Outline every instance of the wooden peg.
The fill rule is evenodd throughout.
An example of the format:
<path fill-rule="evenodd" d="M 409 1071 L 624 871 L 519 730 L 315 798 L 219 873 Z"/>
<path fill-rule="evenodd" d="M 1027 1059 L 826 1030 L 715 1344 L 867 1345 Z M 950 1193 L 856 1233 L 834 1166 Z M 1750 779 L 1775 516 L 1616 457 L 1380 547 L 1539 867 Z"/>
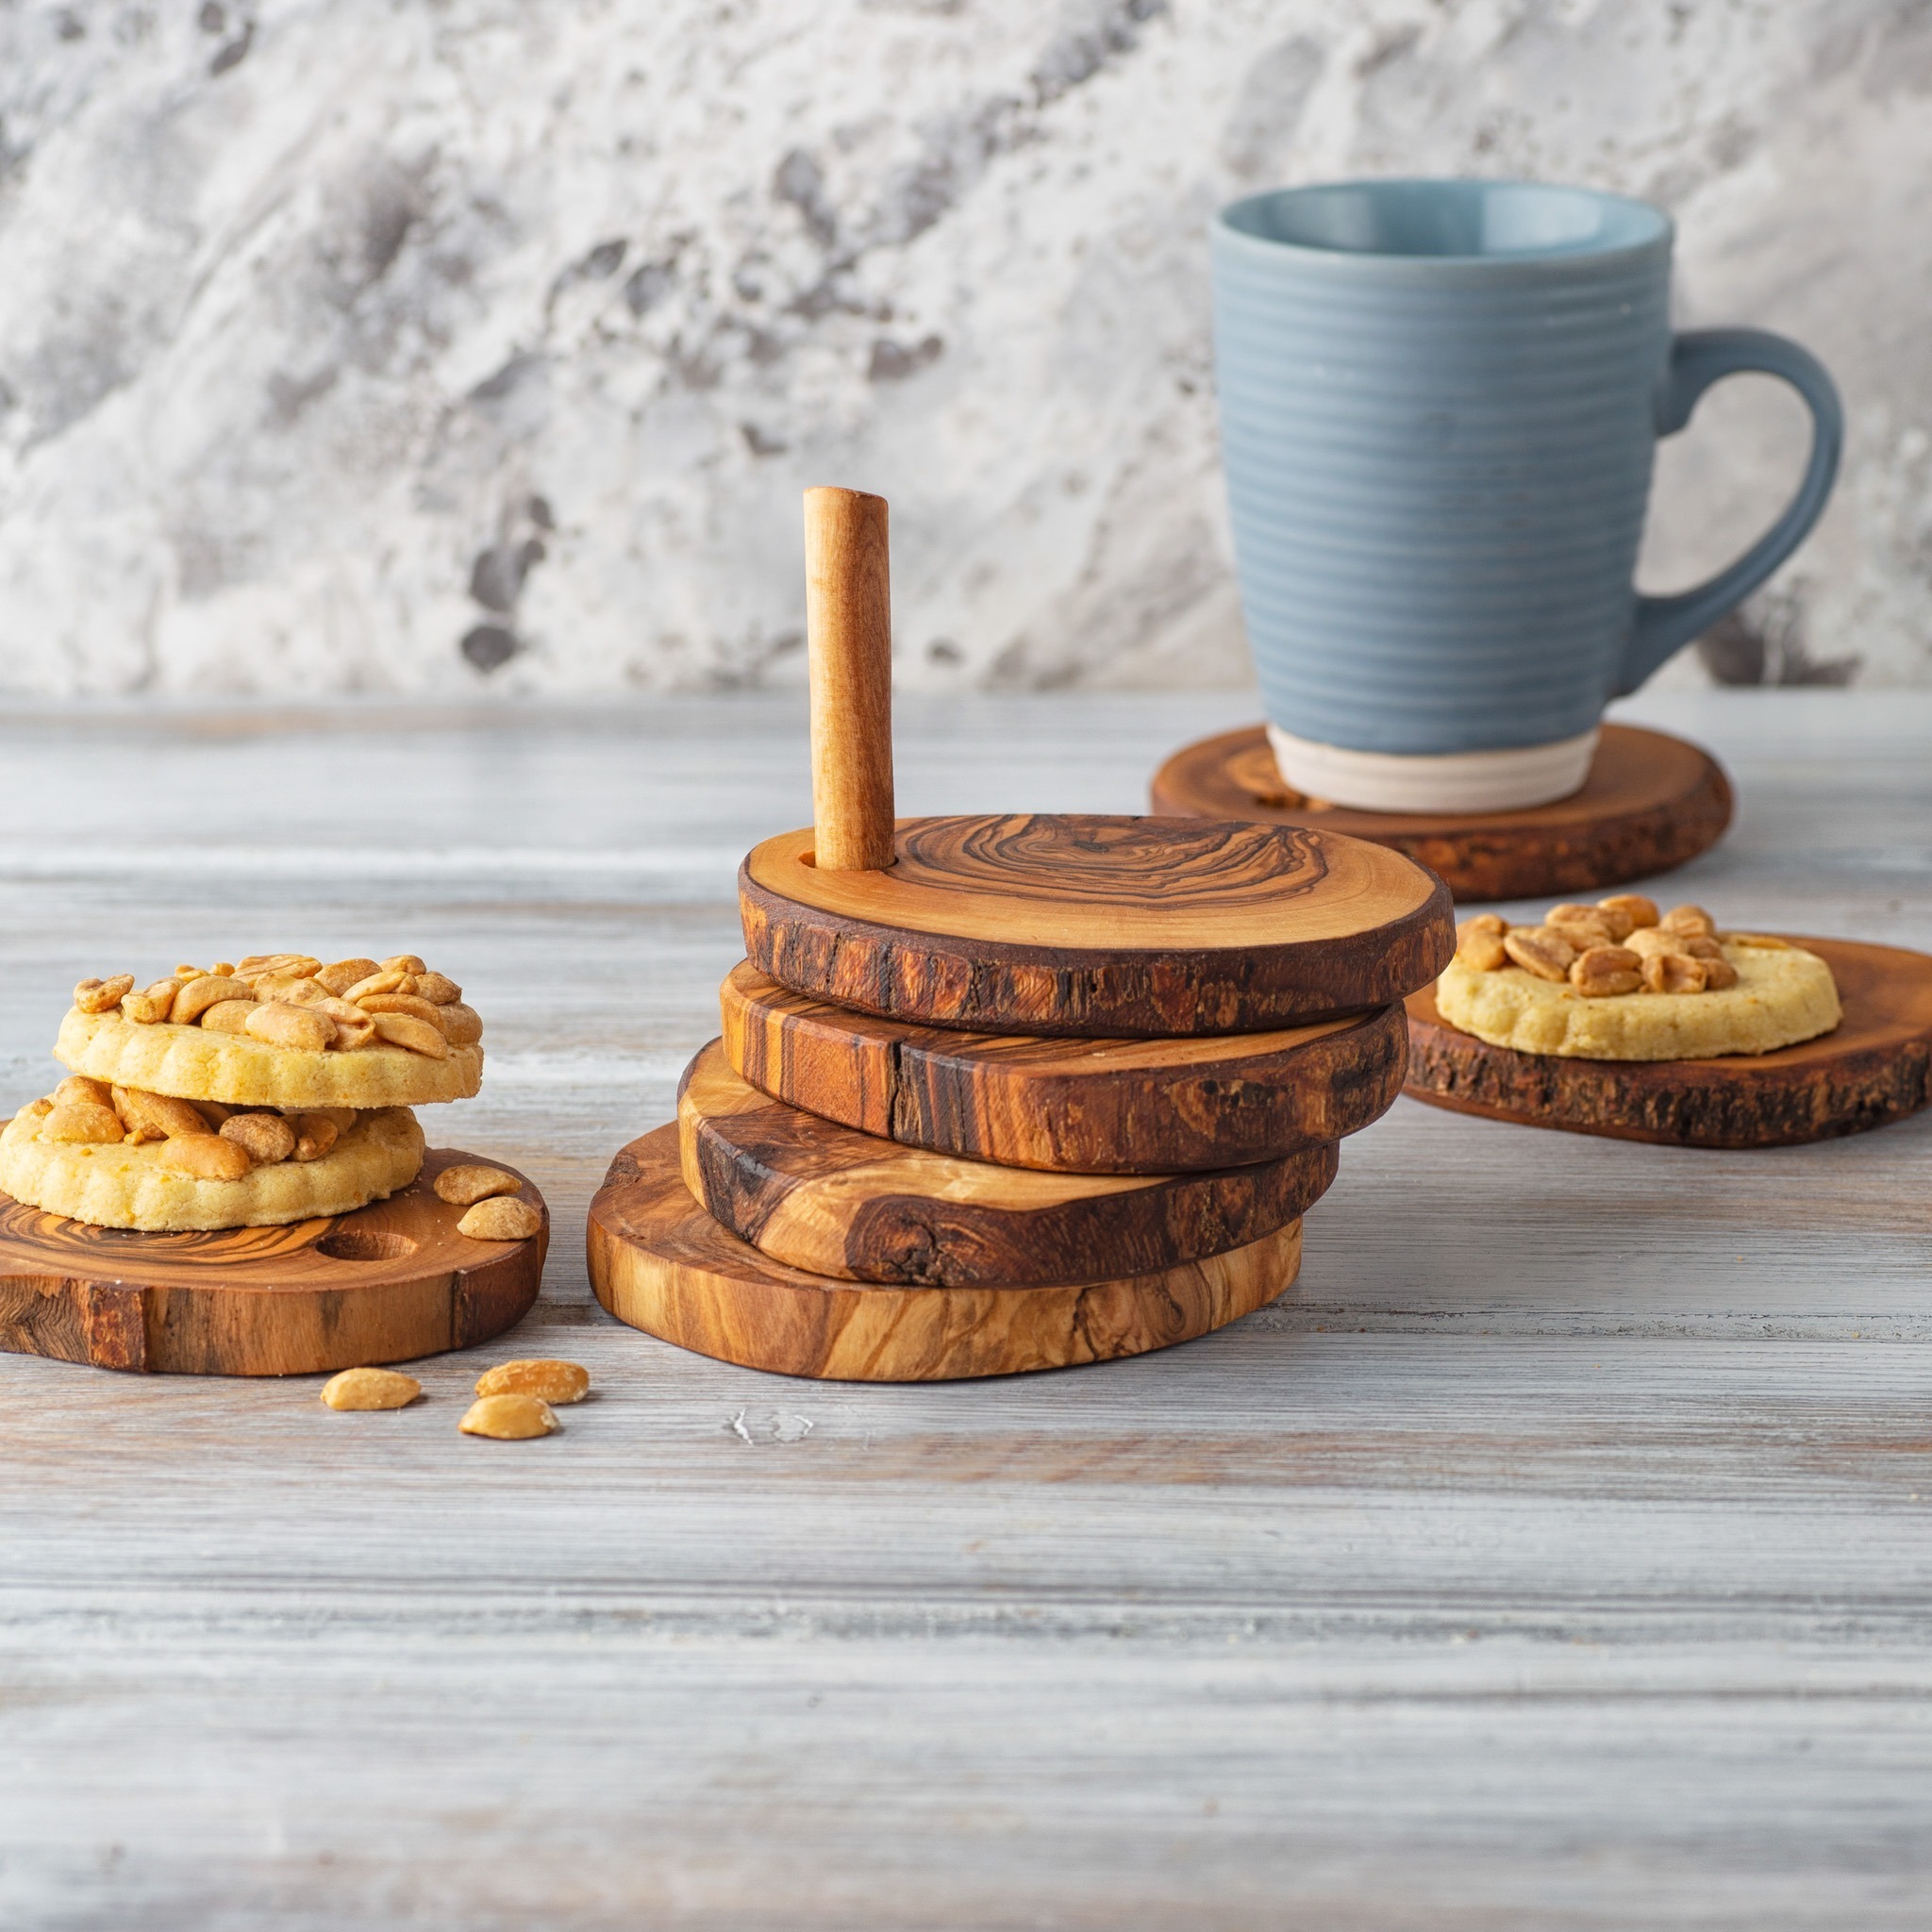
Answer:
<path fill-rule="evenodd" d="M 814 865 L 825 871 L 883 871 L 894 863 L 894 815 L 891 710 L 891 627 L 888 504 L 881 496 L 822 486 L 805 491 L 804 511 L 814 822 Z"/>

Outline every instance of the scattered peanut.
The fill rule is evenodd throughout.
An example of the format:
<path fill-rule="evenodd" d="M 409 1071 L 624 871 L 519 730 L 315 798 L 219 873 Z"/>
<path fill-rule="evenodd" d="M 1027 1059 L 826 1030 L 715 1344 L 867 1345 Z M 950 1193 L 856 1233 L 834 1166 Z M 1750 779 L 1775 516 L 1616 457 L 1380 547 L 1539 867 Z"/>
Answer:
<path fill-rule="evenodd" d="M 1714 959 L 1705 959 L 1700 961 L 1705 967 L 1705 991 L 1725 991 L 1739 982 L 1738 969 L 1721 957 Z"/>
<path fill-rule="evenodd" d="M 526 1440 L 553 1433 L 559 1425 L 549 1404 L 534 1394 L 510 1392 L 483 1396 L 474 1403 L 458 1424 L 461 1432 L 497 1440 Z"/>
<path fill-rule="evenodd" d="M 475 1394 L 481 1397 L 513 1394 L 531 1395 L 557 1406 L 575 1404 L 586 1397 L 591 1382 L 588 1372 L 578 1364 L 553 1358 L 525 1358 L 503 1363 L 484 1374 L 475 1384 Z"/>
<path fill-rule="evenodd" d="M 1641 957 L 1627 949 L 1614 945 L 1593 947 L 1579 956 L 1570 968 L 1569 980 L 1584 997 L 1598 997 L 1635 992 L 1641 989 Z"/>
<path fill-rule="evenodd" d="M 432 1058 L 447 1058 L 450 1044 L 441 1025 L 408 1014 L 391 1013 L 375 1013 L 372 1017 L 375 1034 L 384 1041 Z"/>
<path fill-rule="evenodd" d="M 255 1165 L 273 1165 L 288 1159 L 295 1151 L 297 1137 L 290 1123 L 278 1113 L 264 1111 L 246 1111 L 232 1115 L 219 1129 L 220 1137 L 242 1147 Z"/>
<path fill-rule="evenodd" d="M 481 1241 L 515 1241 L 527 1239 L 537 1234 L 542 1225 L 541 1216 L 536 1208 L 518 1197 L 498 1195 L 483 1200 L 469 1208 L 458 1222 L 458 1232 L 469 1238 Z"/>
<path fill-rule="evenodd" d="M 274 1046 L 317 1052 L 325 1049 L 336 1037 L 336 1023 L 324 1013 L 308 1008 L 272 1003 L 257 1007 L 245 1021 L 245 1031 L 252 1037 Z"/>
<path fill-rule="evenodd" d="M 369 1367 L 347 1369 L 332 1376 L 320 1392 L 324 1404 L 339 1411 L 393 1410 L 407 1406 L 421 1396 L 422 1385 L 416 1378 L 396 1371 Z"/>
<path fill-rule="evenodd" d="M 253 1165 L 245 1148 L 233 1141 L 212 1133 L 170 1138 L 161 1143 L 157 1157 L 163 1165 L 197 1179 L 224 1181 L 245 1178 Z"/>
<path fill-rule="evenodd" d="M 1537 976 L 1553 981 L 1567 979 L 1570 965 L 1576 956 L 1576 949 L 1559 934 L 1547 927 L 1514 929 L 1506 936 L 1504 945 L 1508 958 Z"/>
<path fill-rule="evenodd" d="M 75 988 L 73 1001 L 75 1007 L 83 1013 L 99 1014 L 111 1010 L 134 986 L 134 974 L 125 973 L 107 979 L 93 978 L 80 980 Z"/>
<path fill-rule="evenodd" d="M 1652 954 L 1643 959 L 1641 974 L 1644 988 L 1649 991 L 1662 993 L 1696 993 L 1705 991 L 1708 981 L 1707 962 L 1675 953 Z"/>
<path fill-rule="evenodd" d="M 435 1194 L 444 1202 L 467 1207 L 495 1195 L 513 1194 L 520 1191 L 521 1183 L 517 1176 L 503 1170 L 481 1164 L 460 1164 L 446 1169 L 438 1174 L 433 1184 Z"/>

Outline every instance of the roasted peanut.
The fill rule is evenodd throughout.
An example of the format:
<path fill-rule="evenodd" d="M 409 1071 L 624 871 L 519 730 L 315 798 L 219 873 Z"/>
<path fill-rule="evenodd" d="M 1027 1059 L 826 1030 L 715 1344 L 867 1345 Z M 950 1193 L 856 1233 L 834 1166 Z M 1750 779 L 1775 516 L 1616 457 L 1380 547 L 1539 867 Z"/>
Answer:
<path fill-rule="evenodd" d="M 245 1032 L 251 1037 L 280 1048 L 321 1052 L 336 1038 L 336 1023 L 325 1014 L 310 1008 L 272 1003 L 256 1007 L 245 1022 Z"/>
<path fill-rule="evenodd" d="M 334 1049 L 351 1051 L 372 1045 L 378 1040 L 373 1016 L 351 1008 L 347 1015 L 341 1016 L 331 1015 L 336 1020 L 337 1033 L 331 1044 Z"/>
<path fill-rule="evenodd" d="M 396 1371 L 362 1366 L 343 1371 L 331 1377 L 321 1391 L 321 1401 L 338 1411 L 393 1410 L 407 1406 L 421 1395 L 422 1384 L 415 1378 Z"/>
<path fill-rule="evenodd" d="M 1567 905 L 1555 908 L 1545 921 L 1546 928 L 1563 934 L 1580 953 L 1592 946 L 1617 943 L 1611 921 L 1594 908 Z"/>
<path fill-rule="evenodd" d="M 333 1120 L 319 1111 L 304 1111 L 293 1116 L 290 1123 L 295 1136 L 292 1157 L 297 1162 L 307 1162 L 322 1158 L 333 1148 L 340 1137 L 340 1130 Z"/>
<path fill-rule="evenodd" d="M 1703 934 L 1692 933 L 1677 935 L 1677 943 L 1674 949 L 1690 957 L 1708 961 L 1721 960 L 1724 957 L 1721 945 L 1715 938 Z"/>
<path fill-rule="evenodd" d="M 1767 950 L 1791 950 L 1790 942 L 1781 938 L 1769 935 L 1741 932 L 1733 932 L 1727 935 L 1727 941 L 1732 944 L 1748 948 Z"/>
<path fill-rule="evenodd" d="M 467 1207 L 495 1195 L 514 1194 L 520 1191 L 521 1183 L 517 1176 L 501 1169 L 480 1164 L 460 1164 L 443 1170 L 434 1180 L 433 1189 L 438 1197 L 446 1203 Z"/>
<path fill-rule="evenodd" d="M 122 1015 L 134 1024 L 145 1024 L 164 1022 L 169 1019 L 179 985 L 179 981 L 168 979 L 154 983 L 146 991 L 125 994 L 121 1003 Z"/>
<path fill-rule="evenodd" d="M 220 1001 L 204 1012 L 199 1023 L 203 1030 L 240 1035 L 246 1033 L 249 1017 L 258 1009 L 256 1001 L 236 999 Z"/>
<path fill-rule="evenodd" d="M 38 1120 L 53 1110 L 56 1103 L 49 1097 L 44 1096 L 26 1103 L 19 1111 Z"/>
<path fill-rule="evenodd" d="M 360 981 L 380 973 L 379 962 L 367 958 L 357 958 L 339 960 L 320 969 L 313 975 L 327 991 L 339 997 L 344 996 L 351 988 Z"/>
<path fill-rule="evenodd" d="M 194 1105 L 185 1100 L 116 1086 L 111 1091 L 112 1105 L 131 1135 L 138 1132 L 148 1140 L 172 1138 L 187 1134 L 205 1134 L 209 1130 L 206 1120 Z"/>
<path fill-rule="evenodd" d="M 363 1011 L 371 1014 L 383 1013 L 407 1013 L 430 1024 L 439 1025 L 439 1008 L 414 995 L 399 991 L 366 995 L 355 1004 Z"/>
<path fill-rule="evenodd" d="M 235 972 L 234 965 L 230 962 L 218 960 L 210 967 L 210 973 L 213 976 L 224 977 L 232 977 Z"/>
<path fill-rule="evenodd" d="M 41 1121 L 40 1137 L 42 1141 L 97 1144 L 117 1144 L 125 1138 L 122 1121 L 111 1106 L 84 1101 L 58 1102 Z"/>
<path fill-rule="evenodd" d="M 1682 951 L 1679 935 L 1665 932 L 1660 928 L 1653 926 L 1635 929 L 1623 942 L 1626 948 L 1645 957 L 1666 953 L 1678 953 Z"/>
<path fill-rule="evenodd" d="M 1488 972 L 1500 969 L 1507 963 L 1508 957 L 1503 937 L 1494 932 L 1469 932 L 1457 941 L 1456 959 L 1472 971 Z"/>
<path fill-rule="evenodd" d="M 307 1110 L 311 1114 L 328 1120 L 340 1133 L 347 1133 L 356 1124 L 358 1112 L 353 1108 L 330 1107 Z"/>
<path fill-rule="evenodd" d="M 173 975 L 178 980 L 189 980 L 207 975 L 204 969 L 191 964 L 184 963 L 176 966 Z"/>
<path fill-rule="evenodd" d="M 518 1393 L 503 1393 L 479 1398 L 462 1417 L 458 1428 L 464 1433 L 500 1440 L 525 1440 L 553 1433 L 559 1426 L 551 1407 L 537 1395 Z"/>
<path fill-rule="evenodd" d="M 89 1076 L 70 1074 L 58 1083 L 51 1095 L 53 1105 L 59 1106 L 75 1104 L 84 1105 L 112 1106 L 112 1090 L 109 1083 Z"/>
<path fill-rule="evenodd" d="M 171 1137 L 160 1144 L 157 1158 L 162 1165 L 198 1179 L 223 1181 L 244 1179 L 254 1165 L 246 1149 L 237 1141 L 213 1133 Z"/>
<path fill-rule="evenodd" d="M 254 1001 L 254 991 L 244 983 L 227 975 L 205 974 L 186 981 L 176 991 L 171 1017 L 176 1024 L 196 1024 L 208 1009 L 221 1003 L 236 1000 Z"/>
<path fill-rule="evenodd" d="M 535 1207 L 518 1197 L 499 1195 L 483 1200 L 469 1208 L 458 1223 L 458 1232 L 474 1240 L 505 1241 L 528 1239 L 538 1233 L 542 1224 L 541 1215 Z"/>
<path fill-rule="evenodd" d="M 1601 905 L 1591 909 L 1594 919 L 1609 933 L 1611 944 L 1621 944 L 1635 928 L 1635 922 L 1628 910 L 1623 907 L 1608 905 Z"/>
<path fill-rule="evenodd" d="M 408 974 L 422 974 L 427 970 L 425 963 L 421 958 L 412 954 L 403 954 L 389 958 L 380 962 L 383 970 Z"/>
<path fill-rule="evenodd" d="M 454 1046 L 473 1045 L 480 1041 L 483 1029 L 481 1017 L 466 1004 L 458 1003 L 438 1007 L 439 1023 L 449 1043 Z"/>
<path fill-rule="evenodd" d="M 1457 929 L 1458 940 L 1473 933 L 1488 933 L 1500 937 L 1508 930 L 1507 923 L 1500 916 L 1491 912 L 1474 916 L 1458 924 Z"/>
<path fill-rule="evenodd" d="M 1576 956 L 1576 948 L 1558 933 L 1547 927 L 1513 929 L 1506 935 L 1504 944 L 1509 958 L 1537 976 L 1553 981 L 1567 979 L 1570 965 Z"/>
<path fill-rule="evenodd" d="M 423 972 L 410 975 L 411 983 L 407 990 L 435 1006 L 441 1007 L 460 1001 L 462 994 L 461 987 L 441 973 Z"/>
<path fill-rule="evenodd" d="M 219 1131 L 222 1138 L 241 1146 L 256 1165 L 273 1165 L 288 1159 L 295 1151 L 297 1137 L 290 1123 L 278 1113 L 263 1111 L 247 1111 L 235 1114 L 223 1124 Z"/>
<path fill-rule="evenodd" d="M 321 961 L 310 956 L 290 953 L 267 956 L 252 956 L 235 968 L 235 975 L 254 983 L 268 977 L 290 978 L 306 976 L 320 971 Z"/>
<path fill-rule="evenodd" d="M 1600 900 L 1597 910 L 1621 913 L 1629 919 L 1629 930 L 1657 924 L 1658 909 L 1653 900 L 1641 894 L 1618 894 Z"/>
<path fill-rule="evenodd" d="M 372 994 L 392 992 L 401 990 L 407 975 L 402 973 L 388 969 L 378 969 L 376 972 L 356 982 L 343 991 L 340 996 L 353 1003 Z"/>
<path fill-rule="evenodd" d="M 1696 993 L 1705 991 L 1708 978 L 1707 962 L 1677 953 L 1658 953 L 1645 958 L 1641 969 L 1642 982 L 1648 991 L 1662 993 Z"/>
<path fill-rule="evenodd" d="M 95 978 L 82 979 L 74 989 L 73 1003 L 75 1008 L 86 1014 L 100 1014 L 111 1010 L 134 986 L 134 974 L 125 973 L 107 979 Z"/>
<path fill-rule="evenodd" d="M 383 1041 L 432 1058 L 445 1058 L 449 1051 L 448 1041 L 440 1024 L 425 1021 L 409 1014 L 396 1013 L 378 1013 L 371 1016 L 376 1035 Z"/>
<path fill-rule="evenodd" d="M 293 1004 L 314 1004 L 333 997 L 326 989 L 307 973 L 284 972 L 278 969 L 265 972 L 249 981 L 258 1000 Z"/>
<path fill-rule="evenodd" d="M 230 1116 L 242 1109 L 227 1104 L 210 1101 L 197 1101 L 191 1103 L 208 1123 L 207 1131 L 213 1134 Z"/>
<path fill-rule="evenodd" d="M 512 1394 L 533 1395 L 552 1405 L 569 1405 L 582 1400 L 589 1391 L 591 1377 L 580 1365 L 555 1358 L 523 1358 L 503 1363 L 483 1374 L 475 1386 L 478 1397 Z"/>
<path fill-rule="evenodd" d="M 1620 946 L 1598 946 L 1586 951 L 1574 961 L 1569 972 L 1570 983 L 1586 997 L 1599 997 L 1636 992 L 1641 988 L 1641 956 Z"/>
<path fill-rule="evenodd" d="M 1713 991 L 1726 990 L 1737 985 L 1739 978 L 1738 969 L 1720 956 L 1716 958 L 1702 960 L 1706 974 L 1706 990 Z"/>
<path fill-rule="evenodd" d="M 1712 935 L 1715 931 L 1714 922 L 1705 909 L 1694 905 L 1688 904 L 1672 908 L 1656 923 L 1664 930 L 1681 934 L 1694 934 Z"/>

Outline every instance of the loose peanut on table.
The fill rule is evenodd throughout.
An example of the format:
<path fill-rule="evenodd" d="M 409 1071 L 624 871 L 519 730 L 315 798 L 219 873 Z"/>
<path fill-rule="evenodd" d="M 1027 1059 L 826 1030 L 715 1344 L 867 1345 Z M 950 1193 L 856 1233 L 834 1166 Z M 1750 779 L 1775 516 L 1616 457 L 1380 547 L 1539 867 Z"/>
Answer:
<path fill-rule="evenodd" d="M 330 1378 L 321 1391 L 321 1401 L 331 1408 L 343 1411 L 393 1410 L 407 1406 L 421 1395 L 422 1386 L 417 1379 L 400 1372 L 381 1368 L 362 1367 L 344 1370 Z"/>
<path fill-rule="evenodd" d="M 475 1393 L 480 1397 L 512 1393 L 532 1395 L 554 1405 L 571 1405 L 582 1400 L 588 1393 L 591 1380 L 587 1370 L 572 1362 L 552 1358 L 525 1358 L 508 1361 L 485 1373 L 475 1383 Z"/>
<path fill-rule="evenodd" d="M 518 1241 L 536 1236 L 542 1224 L 541 1213 L 530 1204 L 518 1198 L 499 1195 L 480 1201 L 467 1209 L 458 1223 L 458 1231 L 466 1237 L 481 1241 Z"/>
<path fill-rule="evenodd" d="M 553 1433 L 560 1425 L 548 1403 L 534 1394 L 500 1393 L 478 1398 L 458 1424 L 461 1432 L 499 1440 L 525 1440 Z"/>
<path fill-rule="evenodd" d="M 468 1207 L 495 1195 L 513 1194 L 520 1191 L 521 1183 L 517 1176 L 501 1169 L 481 1164 L 464 1163 L 445 1169 L 434 1179 L 433 1190 L 440 1199 L 450 1204 Z"/>

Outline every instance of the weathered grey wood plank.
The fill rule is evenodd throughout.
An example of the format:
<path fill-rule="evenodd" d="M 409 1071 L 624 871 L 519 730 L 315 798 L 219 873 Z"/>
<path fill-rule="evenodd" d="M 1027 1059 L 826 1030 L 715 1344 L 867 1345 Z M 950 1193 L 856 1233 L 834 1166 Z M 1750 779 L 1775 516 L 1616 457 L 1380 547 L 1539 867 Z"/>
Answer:
<path fill-rule="evenodd" d="M 1733 1156 L 1592 1141 L 1398 1108 L 1347 1147 L 1293 1298 L 1172 1356 L 999 1384 L 887 1390 L 789 1383 L 688 1356 L 610 1324 L 588 1298 L 577 1230 L 609 1151 L 670 1107 L 736 946 L 730 874 L 744 845 L 808 810 L 799 703 L 668 704 L 638 716 L 14 717 L 0 731 L 0 1103 L 36 1091 L 65 987 L 132 946 L 165 962 L 235 944 L 412 945 L 458 974 L 491 1024 L 485 1094 L 449 1115 L 464 1144 L 518 1159 L 547 1191 L 559 1229 L 542 1304 L 508 1345 L 424 1366 L 429 1401 L 397 1416 L 334 1416 L 303 1383 L 152 1382 L 0 1357 L 0 1924 L 69 1927 L 575 1926 L 1907 1926 L 1932 1907 L 1932 1431 L 1927 1400 L 1927 1121 L 1820 1147 Z M 1932 706 L 1907 694 L 1779 693 L 1645 703 L 1639 714 L 1713 741 L 1740 780 L 1733 837 L 1668 886 L 1742 922 L 1932 945 Z M 903 809 L 1133 806 L 1159 752 L 1248 711 L 1239 698 L 983 701 L 901 712 Z M 480 1362 L 541 1349 L 587 1361 L 600 1391 L 549 1442 L 501 1446 L 458 1437 L 454 1421 Z"/>

